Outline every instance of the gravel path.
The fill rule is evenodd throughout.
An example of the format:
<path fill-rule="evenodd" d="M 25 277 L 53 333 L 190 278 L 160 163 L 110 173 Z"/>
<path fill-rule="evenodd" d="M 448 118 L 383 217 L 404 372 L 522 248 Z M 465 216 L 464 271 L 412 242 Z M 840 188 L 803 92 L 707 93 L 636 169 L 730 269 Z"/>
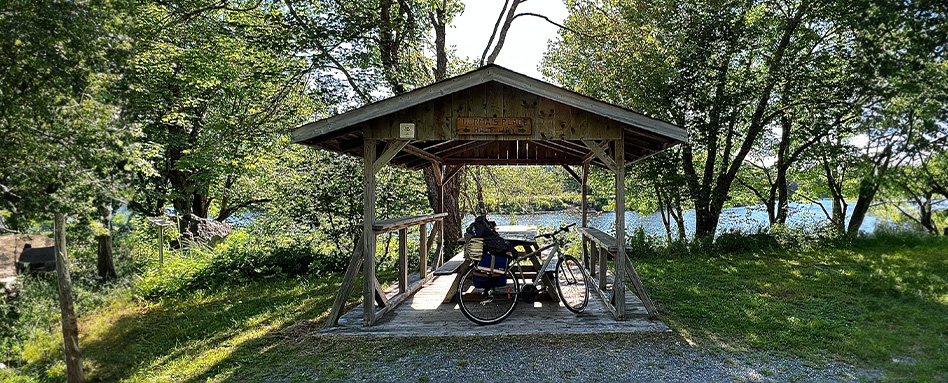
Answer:
<path fill-rule="evenodd" d="M 410 382 L 589 382 L 609 381 L 640 382 L 853 382 L 878 381 L 883 377 L 879 371 L 858 369 L 844 363 L 834 362 L 824 365 L 810 365 L 801 359 L 758 352 L 731 352 L 691 347 L 673 334 L 612 335 L 552 338 L 469 338 L 444 342 L 434 341 L 400 347 L 395 341 L 391 349 L 377 348 L 359 356 L 361 362 L 344 357 L 323 365 L 329 368 L 297 367 L 287 375 L 273 374 L 266 380 L 285 381 L 316 380 Z"/>

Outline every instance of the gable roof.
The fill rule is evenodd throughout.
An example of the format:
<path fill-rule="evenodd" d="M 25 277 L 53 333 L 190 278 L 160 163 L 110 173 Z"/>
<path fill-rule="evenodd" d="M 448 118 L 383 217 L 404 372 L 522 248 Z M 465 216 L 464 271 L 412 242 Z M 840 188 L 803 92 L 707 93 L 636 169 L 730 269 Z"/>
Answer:
<path fill-rule="evenodd" d="M 353 110 L 297 127 L 292 133 L 292 142 L 315 146 L 328 150 L 362 157 L 363 130 L 374 121 L 383 120 L 424 104 L 491 83 L 529 93 L 592 115 L 616 122 L 614 129 L 624 129 L 626 133 L 626 157 L 630 162 L 643 158 L 681 142 L 688 142 L 687 130 L 670 123 L 609 103 L 491 64 L 470 72 L 357 108 Z M 462 162 L 461 159 L 490 158 L 497 164 L 504 164 L 502 153 L 520 152 L 528 147 L 540 151 L 508 163 L 565 164 L 576 164 L 579 159 L 589 158 L 590 150 L 580 141 L 551 138 L 544 140 L 530 140 L 499 142 L 490 147 L 484 147 L 485 143 L 462 139 L 438 142 L 430 141 L 415 141 L 393 159 L 391 164 L 413 168 L 427 166 L 432 158 Z M 591 163 L 602 166 L 599 160 L 594 158 Z"/>
<path fill-rule="evenodd" d="M 493 81 L 546 97 L 558 102 L 593 113 L 657 134 L 682 142 L 687 142 L 688 135 L 686 130 L 670 123 L 609 103 L 589 97 L 513 71 L 495 64 L 491 64 L 476 70 L 370 104 L 347 112 L 300 126 L 292 132 L 292 142 L 297 143 L 308 141 L 317 141 L 334 133 L 364 122 L 379 116 L 388 114 L 478 85 Z"/>

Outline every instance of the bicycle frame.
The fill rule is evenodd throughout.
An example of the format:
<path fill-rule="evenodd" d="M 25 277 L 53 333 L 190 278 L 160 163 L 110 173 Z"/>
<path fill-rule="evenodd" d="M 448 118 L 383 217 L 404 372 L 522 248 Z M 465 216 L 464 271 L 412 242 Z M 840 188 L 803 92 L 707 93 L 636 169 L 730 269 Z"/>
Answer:
<path fill-rule="evenodd" d="M 537 275 L 531 282 L 534 286 L 538 285 L 545 271 L 553 260 L 559 258 L 560 246 L 558 238 L 553 237 L 553 243 L 542 247 L 530 253 L 518 257 L 512 261 L 512 266 L 508 266 L 508 269 L 516 266 L 516 272 L 513 272 L 515 277 L 524 281 L 524 287 L 527 281 L 524 276 L 524 273 L 522 269 L 522 262 L 532 257 L 541 255 L 543 251 L 551 249 L 548 256 L 543 260 L 537 271 Z"/>

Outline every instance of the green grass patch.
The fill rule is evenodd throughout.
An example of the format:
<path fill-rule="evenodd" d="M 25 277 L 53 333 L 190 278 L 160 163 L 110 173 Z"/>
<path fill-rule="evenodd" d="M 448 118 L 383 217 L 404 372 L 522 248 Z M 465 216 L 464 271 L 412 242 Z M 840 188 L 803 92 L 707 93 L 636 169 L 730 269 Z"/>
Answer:
<path fill-rule="evenodd" d="M 633 263 L 663 314 L 663 318 L 671 327 L 699 344 L 718 346 L 729 349 L 761 349 L 794 354 L 809 360 L 839 359 L 861 366 L 882 369 L 892 380 L 948 381 L 948 240 L 936 237 L 878 236 L 854 241 L 845 248 L 823 248 L 783 251 L 762 251 L 720 255 L 655 256 L 633 259 Z M 892 361 L 899 357 L 908 357 L 915 361 L 914 365 Z"/>
<path fill-rule="evenodd" d="M 797 355 L 817 366 L 828 360 L 842 360 L 863 368 L 879 368 L 892 380 L 948 381 L 948 241 L 941 238 L 902 236 L 877 236 L 830 248 L 787 251 L 761 250 L 722 255 L 645 256 L 632 259 L 663 315 L 663 320 L 685 337 L 701 345 L 732 350 L 760 350 Z M 379 338 L 316 337 L 312 334 L 322 327 L 342 276 L 256 274 L 257 277 L 196 286 L 164 279 L 166 293 L 144 300 L 134 287 L 123 285 L 99 291 L 81 290 L 77 298 L 83 355 L 88 381 L 119 382 L 160 381 L 302 381 L 345 380 L 356 371 L 372 371 L 377 361 L 388 362 L 438 351 L 447 352 L 470 346 L 472 338 Z M 36 323 L 15 337 L 16 345 L 7 348 L 20 353 L 11 367 L 0 371 L 0 381 L 25 382 L 63 381 L 65 372 L 53 282 L 49 277 L 31 280 L 20 303 L 32 303 L 17 310 L 18 323 Z M 590 335 L 495 339 L 489 343 L 537 341 L 554 348 L 578 344 L 599 345 L 606 341 L 633 342 L 652 335 Z M 147 282 L 159 286 L 163 276 L 193 267 L 176 253 L 166 259 L 165 271 L 134 281 L 139 290 Z M 468 358 L 454 359 L 454 368 L 464 368 L 475 361 Z M 92 273 L 77 267 L 80 282 Z M 394 275 L 384 269 L 379 279 L 390 280 Z M 350 303 L 359 300 L 358 287 L 350 297 Z M 194 275 L 181 275 L 181 281 L 195 281 Z M 201 259 L 202 268 L 212 262 Z"/>
<path fill-rule="evenodd" d="M 130 295 L 116 299 L 110 305 L 80 319 L 81 343 L 88 381 L 225 381 L 243 366 L 283 365 L 285 354 L 267 352 L 297 332 L 306 333 L 319 328 L 338 288 L 339 278 L 313 278 L 301 277 L 261 281 L 213 290 L 200 290 L 188 295 L 171 297 L 154 301 L 138 301 Z M 40 381 L 62 381 L 61 341 L 55 328 L 45 336 L 37 336 L 28 341 L 24 355 L 26 364 L 20 368 L 21 372 Z"/>

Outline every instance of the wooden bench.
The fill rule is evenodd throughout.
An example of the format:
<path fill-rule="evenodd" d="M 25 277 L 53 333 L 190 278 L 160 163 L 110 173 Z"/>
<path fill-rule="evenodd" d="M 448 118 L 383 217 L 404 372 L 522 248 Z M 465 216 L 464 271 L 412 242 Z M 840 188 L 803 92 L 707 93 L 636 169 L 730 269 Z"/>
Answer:
<path fill-rule="evenodd" d="M 615 313 L 615 308 L 612 304 L 612 293 L 607 290 L 608 286 L 607 277 L 609 273 L 608 266 L 608 256 L 615 257 L 618 251 L 617 241 L 615 237 L 595 228 L 578 228 L 583 240 L 583 261 L 588 266 L 590 273 L 598 283 L 598 292 L 608 307 Z M 637 273 L 628 257 L 634 250 L 629 246 L 625 246 L 626 261 L 626 277 L 633 285 L 633 290 L 640 299 L 648 312 L 650 319 L 658 319 L 657 309 L 645 290 Z"/>
<path fill-rule="evenodd" d="M 600 230 L 593 228 L 579 228 L 578 230 L 581 235 L 596 243 L 601 247 L 605 248 L 609 253 L 616 253 L 618 250 L 616 238 Z M 626 245 L 626 252 L 627 254 L 632 252 L 632 247 Z"/>
<path fill-rule="evenodd" d="M 434 271 L 434 275 L 439 276 L 444 275 L 448 275 L 456 273 L 461 267 L 465 261 L 465 256 L 463 250 L 453 257 L 442 266 Z"/>

